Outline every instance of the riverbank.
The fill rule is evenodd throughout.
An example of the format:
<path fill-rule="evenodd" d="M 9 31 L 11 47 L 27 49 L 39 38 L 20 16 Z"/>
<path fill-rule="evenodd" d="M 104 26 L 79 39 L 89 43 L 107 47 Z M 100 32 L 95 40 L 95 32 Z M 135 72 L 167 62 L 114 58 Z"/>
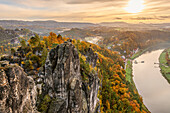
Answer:
<path fill-rule="evenodd" d="M 133 75 L 134 75 L 133 79 L 135 83 L 136 87 L 141 95 L 142 95 L 144 104 L 145 104 L 150 111 L 154 113 L 169 113 L 170 109 L 169 107 L 170 103 L 170 101 L 166 98 L 169 98 L 170 96 L 170 89 L 169 84 L 162 75 L 158 64 L 154 64 L 159 62 L 159 60 L 158 60 L 160 55 L 163 51 L 166 48 L 162 49 L 155 50 L 151 52 L 147 52 L 144 54 L 135 59 L 137 61 L 145 61 L 145 63 L 137 63 L 133 62 L 133 66 L 132 67 L 133 71 Z"/>
<path fill-rule="evenodd" d="M 133 76 L 133 60 L 146 53 L 149 52 L 149 53 L 153 51 L 161 49 L 168 48 L 170 44 L 169 42 L 166 43 L 161 43 L 157 45 L 151 46 L 147 48 L 143 49 L 139 51 L 135 54 L 128 60 L 127 59 L 126 66 L 126 70 L 125 68 L 126 72 L 126 80 L 131 83 L 134 88 L 135 86 L 135 88 L 138 93 L 138 90 L 135 83 L 137 82 L 134 83 Z M 144 108 L 149 111 L 145 105 L 144 104 L 142 105 L 143 107 Z"/>
<path fill-rule="evenodd" d="M 167 49 L 165 49 L 161 54 L 159 58 L 159 63 L 160 65 L 159 66 L 161 70 L 162 75 L 163 75 L 170 85 L 170 67 L 167 62 L 168 62 L 166 58 L 166 53 L 169 53 L 170 56 L 170 48 Z"/>
<path fill-rule="evenodd" d="M 140 50 L 131 57 L 129 58 L 132 60 L 133 60 L 140 56 L 148 51 L 149 52 L 160 49 L 162 49 L 170 47 L 170 42 L 163 42 L 165 43 L 156 44 L 158 45 L 153 45 L 144 49 L 142 49 Z"/>
<path fill-rule="evenodd" d="M 143 54 L 149 50 L 149 48 L 145 48 L 147 49 L 139 50 L 139 52 L 138 52 L 131 57 L 130 59 L 133 60 Z"/>
<path fill-rule="evenodd" d="M 135 84 L 133 80 L 133 76 L 132 72 L 133 74 L 132 65 L 132 60 L 128 59 L 126 65 L 126 70 L 125 68 L 126 74 L 126 81 L 130 83 L 129 87 L 130 87 L 135 90 L 136 90 L 137 94 L 139 95 L 138 91 Z M 142 110 L 143 108 L 146 112 L 147 110 L 147 113 L 151 113 L 150 112 L 147 108 L 143 103 L 142 101 Z"/>
<path fill-rule="evenodd" d="M 127 60 L 126 69 L 125 68 L 126 74 L 126 80 L 130 82 L 131 84 L 133 80 L 132 79 L 132 61 L 131 60 Z"/>

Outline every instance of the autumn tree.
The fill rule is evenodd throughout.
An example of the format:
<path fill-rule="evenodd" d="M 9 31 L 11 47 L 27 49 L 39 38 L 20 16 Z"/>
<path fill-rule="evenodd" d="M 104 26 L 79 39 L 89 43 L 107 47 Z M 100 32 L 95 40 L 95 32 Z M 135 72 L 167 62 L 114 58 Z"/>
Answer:
<path fill-rule="evenodd" d="M 36 35 L 35 33 L 35 36 L 30 38 L 30 40 L 28 40 L 29 44 L 34 47 L 36 47 L 40 42 L 40 38 L 37 33 Z"/>
<path fill-rule="evenodd" d="M 23 49 L 27 47 L 25 40 L 21 40 L 20 45 L 21 43 L 21 48 Z"/>

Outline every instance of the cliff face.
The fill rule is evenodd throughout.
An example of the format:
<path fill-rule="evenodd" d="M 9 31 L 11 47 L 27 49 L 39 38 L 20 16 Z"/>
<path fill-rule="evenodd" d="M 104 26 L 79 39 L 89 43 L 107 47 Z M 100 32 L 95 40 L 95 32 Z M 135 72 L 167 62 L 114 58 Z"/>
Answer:
<path fill-rule="evenodd" d="M 99 112 L 100 108 L 99 104 L 98 93 L 99 87 L 100 85 L 97 71 L 87 71 L 85 67 L 90 67 L 95 68 L 98 57 L 92 50 L 93 49 L 88 48 L 85 53 L 79 53 L 75 47 L 71 42 L 66 42 L 59 45 L 48 53 L 44 69 L 40 70 L 38 75 L 31 74 L 27 75 L 29 71 L 26 73 L 23 71 L 28 69 L 26 68 L 23 69 L 19 66 L 15 65 L 16 61 L 14 63 L 14 57 L 8 56 L 0 58 L 3 60 L 8 60 L 6 61 L 0 61 L 0 113 L 33 113 L 37 112 L 36 109 L 40 112 L 55 113 L 94 113 Z M 82 65 L 82 60 L 79 56 L 83 57 L 85 60 Z M 15 59 L 19 59 L 19 57 L 15 56 Z M 20 61 L 17 62 L 22 62 L 22 60 Z"/>
<path fill-rule="evenodd" d="M 59 45 L 54 49 L 51 50 L 47 58 L 45 66 L 45 72 L 44 81 L 45 85 L 44 92 L 50 96 L 52 98 L 54 98 L 49 106 L 48 112 L 63 113 L 90 113 L 97 112 L 99 109 L 98 99 L 97 97 L 99 86 L 99 80 L 97 76 L 97 73 L 93 74 L 92 73 L 88 75 L 89 82 L 85 83 L 82 79 L 80 69 L 80 62 L 78 53 L 76 48 L 70 43 L 72 42 L 66 42 L 63 44 Z M 89 59 L 90 55 L 87 55 L 86 58 Z M 97 60 L 97 56 L 96 56 L 94 60 L 95 61 Z M 92 56 L 95 55 L 93 52 Z M 91 61 L 93 60 L 88 60 Z"/>
<path fill-rule="evenodd" d="M 37 93 L 35 84 L 33 79 L 26 74 L 21 67 L 20 67 L 16 65 L 8 65 L 8 63 L 4 62 L 0 62 L 0 113 L 35 113 L 36 111 L 36 101 Z"/>

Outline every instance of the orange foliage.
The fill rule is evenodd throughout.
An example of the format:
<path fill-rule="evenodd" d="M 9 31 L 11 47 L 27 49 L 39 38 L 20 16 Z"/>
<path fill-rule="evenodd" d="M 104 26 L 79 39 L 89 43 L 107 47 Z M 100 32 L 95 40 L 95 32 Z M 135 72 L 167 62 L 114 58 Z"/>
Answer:
<path fill-rule="evenodd" d="M 54 34 L 56 33 L 50 32 L 50 35 L 48 37 L 46 36 L 43 37 L 43 39 L 46 43 L 47 47 L 50 47 L 54 44 L 60 44 L 65 42 L 63 41 L 67 41 L 69 38 L 62 37 L 61 35 L 56 36 L 58 35 Z"/>

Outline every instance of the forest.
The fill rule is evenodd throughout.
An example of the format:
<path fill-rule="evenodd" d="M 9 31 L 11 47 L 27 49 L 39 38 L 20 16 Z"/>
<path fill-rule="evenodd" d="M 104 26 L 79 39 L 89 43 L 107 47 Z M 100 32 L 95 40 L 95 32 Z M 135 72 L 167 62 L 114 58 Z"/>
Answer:
<path fill-rule="evenodd" d="M 71 41 L 73 45 L 77 48 L 79 55 L 80 61 L 81 75 L 82 79 L 85 84 L 89 84 L 89 73 L 97 73 L 100 80 L 101 85 L 100 89 L 98 93 L 98 97 L 100 100 L 100 111 L 103 113 L 122 113 L 120 112 L 127 113 L 131 112 L 138 113 L 147 113 L 149 112 L 143 103 L 143 99 L 139 94 L 136 88 L 132 79 L 131 80 L 132 75 L 131 71 L 127 69 L 125 71 L 125 58 L 130 58 L 138 50 L 142 50 L 159 43 L 169 42 L 170 32 L 160 31 L 118 31 L 114 29 L 107 29 L 106 35 L 101 29 L 96 29 L 90 32 L 87 29 L 83 30 L 79 33 L 80 30 L 78 28 L 74 28 L 72 33 L 69 35 L 73 36 L 70 38 L 68 34 L 63 37 L 59 33 L 58 35 L 52 32 L 49 33 L 49 36 L 42 37 L 34 33 L 30 38 L 30 32 L 19 33 L 24 35 L 24 37 L 18 38 L 19 43 L 15 43 L 11 44 L 11 41 L 16 42 L 13 38 L 4 42 L 0 49 L 1 55 L 5 53 L 11 54 L 11 56 L 2 56 L 0 60 L 4 60 L 8 59 L 11 62 L 19 64 L 29 76 L 32 76 L 36 80 L 40 79 L 38 75 L 44 70 L 44 68 L 47 55 L 50 50 L 67 41 Z M 96 67 L 88 63 L 86 57 L 84 57 L 89 51 L 93 51 L 97 54 L 98 58 Z M 90 36 L 95 36 L 97 34 L 104 37 L 96 43 L 99 45 L 94 44 L 84 41 L 83 37 Z M 44 109 L 44 106 L 51 101 L 43 103 L 45 102 L 39 104 L 38 109 L 40 111 L 46 111 L 47 106 Z M 72 39 L 77 36 L 77 39 Z M 128 63 L 128 66 L 132 65 Z M 80 34 L 73 34 L 78 33 Z M 167 60 L 167 54 L 166 57 Z"/>
<path fill-rule="evenodd" d="M 12 47 L 13 48 L 17 48 L 20 44 L 20 42 L 22 39 L 27 40 L 29 39 L 29 37 L 34 35 L 36 33 L 34 33 L 28 29 L 23 28 L 21 29 L 15 28 L 17 29 L 7 29 L 0 27 L 0 56 L 4 54 L 9 54 Z"/>
<path fill-rule="evenodd" d="M 125 65 L 123 60 L 121 57 L 121 55 L 116 52 L 104 48 L 94 44 L 83 41 L 67 38 L 61 36 L 51 32 L 48 36 L 44 36 L 42 41 L 40 37 L 41 36 L 35 35 L 36 36 L 30 38 L 27 43 L 24 39 L 20 41 L 21 46 L 16 49 L 17 48 L 12 48 L 11 51 L 11 55 L 9 59 L 5 56 L 1 57 L 1 60 L 7 59 L 14 63 L 16 63 L 23 67 L 25 72 L 28 73 L 28 76 L 33 76 L 34 80 L 38 79 L 38 73 L 42 72 L 44 68 L 45 62 L 47 55 L 47 54 L 50 50 L 50 49 L 54 48 L 58 45 L 65 42 L 66 41 L 72 40 L 72 44 L 76 47 L 79 53 L 81 73 L 81 76 L 84 83 L 88 83 L 89 81 L 88 74 L 91 73 L 97 73 L 100 80 L 101 85 L 100 89 L 98 93 L 98 97 L 100 100 L 100 109 L 102 113 L 122 113 L 120 112 L 127 113 L 131 112 L 138 113 L 147 113 L 149 112 L 143 103 L 142 97 L 139 94 L 133 83 L 129 82 L 126 78 L 126 72 L 124 69 Z M 86 58 L 82 55 L 86 54 L 89 50 L 91 50 L 95 52 L 98 56 L 96 67 L 95 67 L 91 64 L 87 63 Z M 43 111 L 47 109 L 42 107 L 49 103 L 48 102 L 44 102 L 40 104 L 38 110 Z M 21 59 L 15 59 L 16 57 Z"/>

